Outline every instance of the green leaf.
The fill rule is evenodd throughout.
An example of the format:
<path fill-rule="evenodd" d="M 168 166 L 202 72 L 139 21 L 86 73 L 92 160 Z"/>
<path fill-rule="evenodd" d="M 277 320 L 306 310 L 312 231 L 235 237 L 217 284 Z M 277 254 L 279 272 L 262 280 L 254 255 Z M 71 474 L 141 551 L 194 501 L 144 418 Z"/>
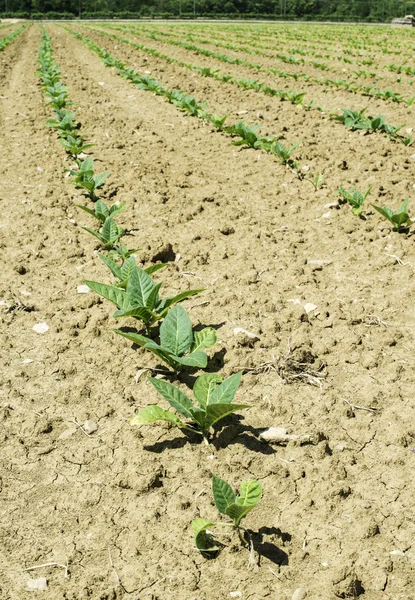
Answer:
<path fill-rule="evenodd" d="M 105 221 L 109 216 L 109 211 L 105 203 L 100 200 L 98 200 L 95 204 L 95 214 L 98 219 L 102 222 L 104 223 Z"/>
<path fill-rule="evenodd" d="M 197 549 L 202 552 L 216 552 L 219 548 L 216 543 L 213 537 L 207 530 L 211 527 L 215 526 L 215 523 L 206 520 L 201 518 L 198 518 L 192 521 L 192 528 L 194 536 L 194 541 Z"/>
<path fill-rule="evenodd" d="M 94 178 L 95 188 L 99 188 L 104 182 L 110 174 L 109 172 L 107 172 L 94 176 Z"/>
<path fill-rule="evenodd" d="M 167 421 L 181 428 L 187 428 L 187 426 L 173 413 L 167 410 L 162 409 L 156 405 L 149 405 L 149 406 L 140 411 L 140 412 L 130 419 L 130 425 L 140 425 L 149 424 L 159 420 Z"/>
<path fill-rule="evenodd" d="M 152 342 L 152 340 L 151 339 L 147 337 L 134 332 L 126 332 L 122 330 L 118 329 L 113 329 L 113 331 L 132 342 L 139 346 L 143 347 L 147 344 Z"/>
<path fill-rule="evenodd" d="M 143 270 L 149 275 L 169 265 L 169 263 L 157 263 L 159 264 L 152 265 L 148 267 L 145 269 Z"/>
<path fill-rule="evenodd" d="M 152 323 L 158 317 L 154 313 L 145 307 L 139 306 L 130 307 L 118 310 L 113 315 L 115 318 L 128 317 L 130 316 L 141 320 L 145 323 Z"/>
<path fill-rule="evenodd" d="M 227 515 L 227 511 L 228 507 L 236 502 L 236 496 L 233 491 L 230 485 L 226 482 L 213 474 L 212 479 L 212 491 L 215 503 L 217 508 L 221 514 Z"/>
<path fill-rule="evenodd" d="M 115 243 L 121 236 L 122 229 L 118 227 L 114 220 L 109 216 L 105 221 L 102 228 L 102 236 L 105 241 L 107 245 Z"/>
<path fill-rule="evenodd" d="M 207 430 L 214 424 L 223 418 L 231 414 L 239 411 L 245 409 L 250 408 L 250 405 L 225 403 L 223 404 L 210 404 L 206 406 L 205 429 Z"/>
<path fill-rule="evenodd" d="M 84 205 L 78 204 L 76 204 L 74 205 L 83 210 L 92 216 L 96 217 L 94 210 L 93 210 L 88 207 Z"/>
<path fill-rule="evenodd" d="M 158 284 L 154 286 L 147 298 L 146 301 L 146 306 L 150 309 L 152 309 L 158 304 L 159 300 L 159 291 L 161 287 L 162 283 L 158 283 Z"/>
<path fill-rule="evenodd" d="M 120 278 L 122 282 L 128 281 L 130 276 L 132 272 L 136 267 L 136 265 L 134 257 L 129 257 L 123 264 L 121 268 L 121 273 Z"/>
<path fill-rule="evenodd" d="M 202 368 L 206 368 L 207 364 L 207 355 L 203 352 L 194 352 L 182 357 L 178 356 L 174 356 L 175 361 L 182 365 L 186 366 Z"/>
<path fill-rule="evenodd" d="M 222 377 L 216 373 L 207 373 L 202 375 L 197 378 L 193 388 L 193 393 L 200 406 L 204 409 L 210 401 L 210 397 L 212 393 L 219 383 L 223 381 Z"/>
<path fill-rule="evenodd" d="M 109 215 L 113 217 L 118 215 L 125 211 L 126 209 L 126 204 L 124 203 L 120 204 L 115 204 L 110 207 L 109 211 Z"/>
<path fill-rule="evenodd" d="M 92 235 L 96 237 L 101 243 L 101 244 L 105 245 L 106 243 L 106 241 L 102 235 L 98 232 L 90 228 L 83 226 L 80 227 Z"/>
<path fill-rule="evenodd" d="M 212 347 L 216 343 L 217 339 L 217 335 L 215 329 L 208 327 L 198 332 L 193 332 L 193 343 L 191 347 L 191 351 L 194 352 L 206 349 Z"/>
<path fill-rule="evenodd" d="M 262 494 L 262 484 L 255 480 L 241 482 L 240 488 L 240 492 L 237 499 L 237 504 L 242 506 L 251 505 L 255 506 L 261 500 Z"/>
<path fill-rule="evenodd" d="M 118 307 L 122 309 L 127 301 L 127 297 L 125 292 L 117 287 L 104 284 L 96 282 L 86 280 L 85 283 L 89 288 L 108 300 L 115 304 Z"/>
<path fill-rule="evenodd" d="M 162 347 L 166 348 L 172 353 L 180 357 L 188 351 L 192 345 L 193 337 L 191 322 L 187 313 L 183 307 L 179 306 L 176 306 L 170 310 L 160 326 L 160 342 Z"/>
<path fill-rule="evenodd" d="M 387 207 L 380 207 L 373 204 L 371 205 L 383 216 L 393 225 L 395 226 L 395 225 L 392 219 L 394 213 L 392 212 L 394 211 Z"/>
<path fill-rule="evenodd" d="M 158 312 L 163 316 L 167 313 L 169 308 L 174 305 L 182 301 L 205 290 L 203 289 L 196 290 L 191 290 L 184 292 L 182 292 L 173 297 L 166 298 L 162 300 L 157 308 Z"/>
<path fill-rule="evenodd" d="M 105 265 L 109 268 L 111 272 L 114 276 L 115 277 L 121 280 L 122 279 L 122 275 L 121 270 L 118 264 L 110 258 L 106 257 L 105 255 L 99 254 L 98 255 L 99 257 Z"/>
<path fill-rule="evenodd" d="M 241 506 L 235 503 L 231 505 L 227 508 L 226 514 L 231 518 L 236 526 L 238 526 L 240 522 L 254 507 L 254 505 L 250 506 Z"/>
<path fill-rule="evenodd" d="M 127 286 L 127 294 L 130 300 L 131 305 L 144 307 L 147 306 L 147 299 L 155 284 L 149 275 L 143 270 L 136 266 L 131 272 Z"/>
<path fill-rule="evenodd" d="M 242 373 L 242 371 L 231 376 L 225 380 L 213 391 L 211 395 L 209 404 L 226 403 L 231 403 L 240 384 Z"/>
<path fill-rule="evenodd" d="M 156 389 L 169 403 L 175 409 L 185 418 L 192 419 L 191 409 L 194 408 L 191 400 L 176 387 L 169 383 L 168 382 L 150 377 L 149 380 Z"/>

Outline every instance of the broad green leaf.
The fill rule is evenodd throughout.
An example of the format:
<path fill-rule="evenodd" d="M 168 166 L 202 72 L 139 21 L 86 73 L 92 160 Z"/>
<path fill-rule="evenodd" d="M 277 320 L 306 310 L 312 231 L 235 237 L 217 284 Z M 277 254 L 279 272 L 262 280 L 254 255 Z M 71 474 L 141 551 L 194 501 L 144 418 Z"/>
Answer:
<path fill-rule="evenodd" d="M 193 421 L 198 424 L 198 425 L 202 431 L 207 431 L 208 428 L 205 426 L 205 422 L 206 414 L 204 409 L 200 408 L 193 408 L 192 410 L 191 408 L 192 421 Z"/>
<path fill-rule="evenodd" d="M 208 327 L 198 332 L 193 332 L 193 343 L 191 348 L 191 352 L 194 352 L 206 349 L 212 347 L 216 343 L 217 337 L 216 330 L 210 327 Z"/>
<path fill-rule="evenodd" d="M 170 310 L 160 326 L 160 341 L 161 345 L 175 355 L 181 356 L 189 350 L 192 344 L 193 338 L 192 328 L 190 319 L 187 313 L 183 307 L 177 305 Z"/>
<path fill-rule="evenodd" d="M 190 399 L 175 386 L 165 381 L 150 377 L 149 380 L 156 389 L 169 403 L 175 409 L 185 418 L 192 419 L 192 415 L 190 411 L 194 408 Z"/>
<path fill-rule="evenodd" d="M 99 257 L 110 270 L 113 275 L 117 278 L 121 280 L 122 279 L 122 275 L 121 270 L 118 264 L 110 258 L 104 255 L 100 254 L 99 253 Z"/>
<path fill-rule="evenodd" d="M 231 487 L 228 483 L 217 476 L 213 475 L 212 478 L 212 490 L 215 503 L 217 508 L 221 514 L 227 514 L 228 507 L 236 502 L 236 496 L 233 491 Z"/>
<path fill-rule="evenodd" d="M 114 303 L 118 307 L 122 309 L 127 301 L 127 297 L 125 292 L 117 287 L 104 284 L 96 282 L 86 280 L 85 283 L 89 288 L 97 293 L 103 297 Z"/>
<path fill-rule="evenodd" d="M 136 265 L 134 257 L 129 257 L 123 264 L 121 268 L 121 274 L 120 278 L 123 282 L 128 281 L 130 276 L 132 272 L 136 267 Z"/>
<path fill-rule="evenodd" d="M 211 394 L 216 387 L 218 383 L 222 382 L 222 378 L 219 374 L 215 373 L 207 373 L 202 375 L 197 378 L 193 388 L 193 393 L 200 406 L 204 409 L 208 403 L 209 404 Z"/>
<path fill-rule="evenodd" d="M 93 175 L 94 167 L 93 158 L 89 157 L 87 158 L 81 162 L 80 166 L 80 170 L 82 173 L 91 172 Z"/>
<path fill-rule="evenodd" d="M 126 205 L 127 204 L 123 203 L 118 205 L 116 204 L 112 205 L 109 210 L 110 217 L 111 216 L 116 216 L 120 214 L 126 210 Z"/>
<path fill-rule="evenodd" d="M 202 369 L 206 368 L 207 364 L 207 356 L 204 352 L 200 351 L 201 352 L 195 352 L 181 357 L 177 356 L 173 356 L 177 363 L 185 366 L 202 368 Z"/>
<path fill-rule="evenodd" d="M 143 270 L 136 266 L 131 272 L 127 286 L 127 294 L 130 300 L 131 305 L 145 307 L 147 299 L 155 284 L 149 275 Z"/>
<path fill-rule="evenodd" d="M 114 220 L 109 216 L 105 221 L 102 228 L 102 236 L 107 243 L 108 244 L 113 244 L 119 239 L 121 230 L 117 225 Z"/>
<path fill-rule="evenodd" d="M 160 358 L 176 370 L 177 365 L 174 357 L 171 353 L 160 346 L 156 342 L 150 341 L 143 347 L 151 351 Z"/>
<path fill-rule="evenodd" d="M 126 332 L 122 330 L 118 329 L 113 329 L 113 331 L 132 342 L 139 346 L 143 347 L 147 344 L 152 342 L 152 340 L 151 339 L 147 337 L 134 332 Z"/>
<path fill-rule="evenodd" d="M 161 287 L 162 283 L 157 283 L 153 288 L 148 296 L 146 300 L 146 305 L 149 309 L 153 309 L 158 303 L 159 299 L 159 291 Z"/>
<path fill-rule="evenodd" d="M 211 404 L 207 405 L 206 410 L 205 425 L 206 431 L 214 424 L 223 418 L 233 413 L 237 412 L 241 410 L 250 408 L 250 405 L 225 403 L 223 404 Z"/>
<path fill-rule="evenodd" d="M 261 500 L 262 494 L 262 484 L 258 481 L 254 480 L 250 480 L 241 482 L 240 488 L 240 492 L 237 498 L 237 504 L 242 506 L 251 505 L 255 506 Z"/>
<path fill-rule="evenodd" d="M 95 188 L 99 188 L 104 182 L 110 174 L 109 172 L 107 172 L 94 176 L 94 178 Z"/>
<path fill-rule="evenodd" d="M 211 527 L 215 526 L 215 523 L 206 520 L 201 518 L 199 518 L 192 521 L 192 528 L 194 535 L 194 541 L 197 549 L 202 552 L 215 552 L 219 549 L 213 537 L 207 530 Z"/>
<path fill-rule="evenodd" d="M 242 373 L 242 371 L 231 376 L 225 380 L 213 391 L 211 395 L 209 404 L 224 403 L 231 403 L 240 384 Z"/>
<path fill-rule="evenodd" d="M 394 225 L 395 225 L 392 219 L 394 213 L 392 212 L 394 211 L 387 207 L 380 207 L 373 204 L 372 205 L 377 211 Z"/>
<path fill-rule="evenodd" d="M 109 211 L 105 203 L 100 200 L 98 200 L 95 204 L 95 212 L 96 216 L 100 221 L 105 222 L 105 221 L 109 216 Z"/>
<path fill-rule="evenodd" d="M 164 316 L 167 312 L 170 306 L 172 306 L 182 301 L 205 290 L 203 289 L 199 289 L 197 290 L 190 290 L 185 292 L 181 292 L 181 293 L 173 297 L 166 298 L 162 300 L 157 308 L 158 312 Z"/>
<path fill-rule="evenodd" d="M 149 406 L 140 411 L 140 412 L 130 419 L 130 425 L 140 425 L 149 424 L 159 420 L 163 420 L 172 423 L 177 426 L 187 428 L 185 424 L 173 413 L 167 410 L 162 409 L 156 405 L 149 405 Z"/>

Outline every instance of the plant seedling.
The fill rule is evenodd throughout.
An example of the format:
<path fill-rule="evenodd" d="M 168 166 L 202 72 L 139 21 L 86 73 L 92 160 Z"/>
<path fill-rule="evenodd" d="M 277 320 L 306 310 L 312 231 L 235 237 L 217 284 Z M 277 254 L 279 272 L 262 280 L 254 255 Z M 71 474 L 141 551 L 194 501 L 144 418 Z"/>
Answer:
<path fill-rule="evenodd" d="M 96 145 L 92 143 L 85 143 L 81 137 L 76 137 L 69 134 L 64 137 L 62 136 L 60 141 L 64 148 L 67 153 L 76 158 L 82 153 L 86 150 Z"/>
<path fill-rule="evenodd" d="M 97 238 L 105 248 L 113 248 L 125 233 L 124 229 L 116 224 L 112 217 L 108 217 L 102 227 L 101 232 L 92 229 L 87 227 L 81 227 L 83 229 L 91 234 Z"/>
<path fill-rule="evenodd" d="M 164 318 L 172 307 L 187 298 L 197 294 L 203 289 L 184 291 L 172 297 L 160 299 L 159 294 L 161 283 L 156 284 L 145 270 L 129 263 L 128 267 L 124 267 L 129 269 L 128 280 L 124 290 L 121 285 L 111 285 L 90 281 L 85 281 L 88 287 L 103 297 L 114 303 L 118 309 L 114 314 L 115 318 L 124 317 L 132 317 L 143 322 L 148 330 L 155 322 Z"/>
<path fill-rule="evenodd" d="M 193 388 L 193 393 L 199 406 L 195 406 L 191 400 L 178 388 L 168 382 L 153 378 L 149 378 L 154 387 L 181 416 L 188 421 L 183 421 L 172 412 L 161 408 L 157 405 L 149 405 L 131 419 L 130 424 L 139 425 L 149 424 L 159 420 L 167 421 L 182 429 L 202 435 L 206 444 L 208 444 L 209 429 L 217 422 L 226 416 L 251 406 L 243 404 L 231 404 L 239 385 L 243 373 L 239 372 L 224 380 L 218 374 L 212 373 L 205 374 L 197 378 Z"/>
<path fill-rule="evenodd" d="M 183 366 L 206 368 L 207 364 L 207 355 L 203 350 L 209 348 L 215 344 L 217 339 L 216 332 L 213 328 L 208 327 L 199 332 L 193 332 L 190 319 L 184 308 L 179 305 L 177 305 L 170 310 L 160 326 L 160 344 L 158 344 L 151 339 L 137 333 L 126 332 L 116 329 L 114 331 L 125 338 L 142 347 L 149 350 L 169 365 L 176 372 Z"/>
<path fill-rule="evenodd" d="M 82 161 L 79 161 L 79 169 L 77 170 L 67 169 L 74 178 L 71 182 L 78 188 L 85 189 L 88 195 L 92 201 L 96 202 L 98 198 L 95 194 L 96 189 L 102 186 L 102 185 L 109 175 L 109 171 L 95 176 L 94 172 L 94 166 L 93 159 L 90 157 Z"/>
<path fill-rule="evenodd" d="M 338 189 L 339 193 L 345 201 L 346 201 L 352 206 L 352 210 L 353 214 L 359 217 L 361 216 L 363 205 L 373 186 L 370 186 L 363 194 L 357 190 L 345 190 L 341 185 Z"/>
<path fill-rule="evenodd" d="M 271 151 L 280 159 L 283 165 L 291 165 L 295 167 L 297 165 L 296 161 L 292 161 L 290 157 L 300 144 L 300 142 L 295 143 L 291 148 L 287 148 L 277 139 L 271 147 Z"/>
<path fill-rule="evenodd" d="M 228 483 L 217 476 L 213 475 L 212 480 L 212 491 L 216 507 L 221 514 L 231 518 L 233 522 L 229 523 L 220 522 L 218 523 L 208 521 L 204 519 L 199 518 L 192 521 L 192 526 L 196 548 L 203 553 L 208 552 L 217 552 L 219 547 L 209 530 L 212 526 L 232 526 L 237 529 L 242 543 L 246 543 L 241 534 L 241 530 L 247 532 L 240 525 L 241 520 L 259 503 L 262 497 L 262 484 L 256 480 L 242 481 L 240 485 L 240 493 L 236 494 Z"/>
<path fill-rule="evenodd" d="M 408 204 L 409 200 L 407 197 L 402 203 L 397 211 L 395 212 L 391 209 L 387 207 L 380 207 L 373 204 L 372 205 L 376 210 L 392 224 L 395 231 L 400 231 L 403 226 L 410 227 L 412 221 L 409 216 L 408 212 Z"/>
<path fill-rule="evenodd" d="M 320 173 L 316 175 L 315 175 L 314 179 L 309 178 L 308 180 L 313 186 L 316 192 L 324 183 L 324 175 Z"/>
<path fill-rule="evenodd" d="M 95 204 L 93 210 L 88 207 L 84 205 L 76 204 L 77 207 L 83 210 L 89 214 L 97 218 L 101 223 L 105 223 L 106 220 L 110 217 L 114 217 L 120 214 L 125 211 L 126 205 L 124 204 L 114 204 L 108 208 L 102 200 L 98 200 Z"/>
<path fill-rule="evenodd" d="M 75 120 L 75 112 L 69 111 L 63 109 L 59 109 L 55 111 L 59 120 L 52 119 L 48 119 L 46 123 L 48 127 L 55 128 L 61 136 L 66 136 L 70 132 L 77 128 L 79 125 Z"/>

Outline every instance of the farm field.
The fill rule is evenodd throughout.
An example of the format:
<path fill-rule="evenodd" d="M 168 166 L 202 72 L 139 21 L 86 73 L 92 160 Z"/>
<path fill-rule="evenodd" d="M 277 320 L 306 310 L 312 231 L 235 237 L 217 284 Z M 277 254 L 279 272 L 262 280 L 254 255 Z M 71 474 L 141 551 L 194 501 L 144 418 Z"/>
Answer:
<path fill-rule="evenodd" d="M 0 286 L 0 316 L 2 329 L 0 599 L 107 600 L 319 599 L 414 600 L 415 592 L 413 477 L 415 458 L 414 290 L 415 247 L 411 224 L 399 207 L 408 198 L 407 213 L 415 220 L 415 35 L 411 30 L 368 27 L 264 24 L 78 23 L 0 27 L 0 41 L 20 30 L 0 51 L 1 235 L 3 270 Z M 126 255 L 120 257 L 119 242 L 134 252 L 136 264 L 162 286 L 162 299 L 197 289 L 170 311 L 186 310 L 195 329 L 214 328 L 217 340 L 207 351 L 207 369 L 183 366 L 177 376 L 157 355 L 114 333 L 116 327 L 158 340 L 159 320 L 143 325 L 135 314 L 114 318 L 114 310 L 128 312 L 132 305 L 113 305 L 84 281 L 117 285 L 117 298 L 128 296 L 132 283 L 114 283 Z M 234 403 L 249 406 L 217 423 L 208 440 L 163 421 L 141 426 L 129 424 L 130 418 L 149 405 L 169 406 L 154 387 L 169 382 L 191 397 L 196 378 L 206 372 L 226 378 L 244 372 Z M 244 519 L 244 544 L 234 529 L 210 527 L 223 548 L 209 557 L 196 549 L 191 523 L 198 518 L 224 523 L 212 498 L 211 475 L 224 479 L 237 491 L 242 481 L 255 480 L 262 484 L 262 499 Z M 123 203 L 108 243 L 102 223 L 76 205 L 97 211 L 97 197 L 108 206 Z M 88 192 L 78 173 L 92 156 L 95 176 L 110 172 Z M 259 436 L 270 426 L 286 429 L 269 442 Z M 393 224 L 372 205 L 398 212 Z M 95 145 L 74 151 L 75 140 Z M 81 227 L 96 230 L 102 241 Z M 64 122 L 64 111 L 75 113 Z"/>

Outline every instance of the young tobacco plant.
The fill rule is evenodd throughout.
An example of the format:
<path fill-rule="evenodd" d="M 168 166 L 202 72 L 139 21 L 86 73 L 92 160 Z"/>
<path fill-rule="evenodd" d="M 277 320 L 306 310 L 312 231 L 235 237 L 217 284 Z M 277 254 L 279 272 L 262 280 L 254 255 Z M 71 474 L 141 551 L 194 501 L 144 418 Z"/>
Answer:
<path fill-rule="evenodd" d="M 213 474 L 212 481 L 212 491 L 216 507 L 221 514 L 232 519 L 232 523 L 220 522 L 216 523 L 199 518 L 192 521 L 192 526 L 196 548 L 203 553 L 216 552 L 219 550 L 219 546 L 210 532 L 209 529 L 216 526 L 231 526 L 237 529 L 241 540 L 245 545 L 246 543 L 241 534 L 241 529 L 244 533 L 246 531 L 239 526 L 241 521 L 260 501 L 262 497 L 262 485 L 260 482 L 253 480 L 241 482 L 240 487 L 239 494 L 235 493 L 227 482 Z"/>
<path fill-rule="evenodd" d="M 409 200 L 407 197 L 401 204 L 398 210 L 395 212 L 391 209 L 387 207 L 380 207 L 376 205 L 372 204 L 373 207 L 385 218 L 391 223 L 395 231 L 400 231 L 404 228 L 409 228 L 413 221 L 410 218 L 408 212 L 408 204 Z"/>
<path fill-rule="evenodd" d="M 172 307 L 187 298 L 199 293 L 202 289 L 185 291 L 171 297 L 160 299 L 159 294 L 161 283 L 156 284 L 150 276 L 149 272 L 136 266 L 132 256 L 123 266 L 120 270 L 121 278 L 126 277 L 119 285 L 109 285 L 92 281 L 85 281 L 89 288 L 116 305 L 118 310 L 112 315 L 117 318 L 124 317 L 132 317 L 144 323 L 148 330 L 156 322 L 164 318 Z M 111 258 L 103 261 L 111 268 L 110 263 L 113 268 L 118 266 Z M 118 273 L 117 268 L 114 272 Z"/>
<path fill-rule="evenodd" d="M 277 139 L 271 147 L 271 151 L 278 157 L 283 165 L 289 165 L 294 167 L 294 168 L 298 166 L 296 161 L 294 161 L 290 158 L 293 153 L 299 146 L 300 142 L 295 143 L 291 148 L 287 148 Z"/>
<path fill-rule="evenodd" d="M 352 206 L 352 211 L 354 215 L 360 217 L 363 209 L 363 205 L 372 188 L 372 185 L 365 191 L 367 192 L 362 193 L 357 190 L 346 190 L 341 186 L 337 189 L 342 198 Z"/>
<path fill-rule="evenodd" d="M 94 146 L 96 144 L 86 142 L 80 137 L 75 136 L 67 133 L 66 137 L 62 136 L 60 140 L 66 152 L 76 159 L 82 153 L 86 150 Z"/>
<path fill-rule="evenodd" d="M 193 388 L 193 394 L 199 406 L 195 405 L 180 389 L 165 381 L 153 378 L 148 378 L 156 389 L 167 401 L 186 421 L 182 421 L 175 413 L 163 409 L 157 405 L 149 405 L 131 419 L 130 424 L 139 425 L 149 424 L 159 420 L 167 421 L 178 427 L 201 435 L 207 445 L 210 428 L 221 419 L 233 413 L 251 407 L 244 404 L 231 404 L 240 383 L 242 373 L 240 372 L 224 380 L 216 373 L 207 373 L 197 378 Z"/>
<path fill-rule="evenodd" d="M 72 183 L 74 184 L 77 189 L 85 189 L 89 198 L 95 202 L 99 199 L 95 194 L 95 190 L 102 186 L 102 185 L 109 175 L 109 172 L 105 172 L 95 176 L 93 159 L 89 157 L 82 161 L 77 161 L 79 168 L 78 170 L 67 169 L 73 177 Z"/>
<path fill-rule="evenodd" d="M 125 234 L 125 230 L 121 227 L 116 224 L 112 217 L 107 217 L 101 229 L 101 232 L 84 226 L 81 228 L 97 238 L 106 249 L 110 249 L 115 247 L 119 241 Z"/>
<path fill-rule="evenodd" d="M 114 204 L 109 207 L 101 200 L 97 200 L 94 206 L 94 210 L 84 205 L 76 204 L 77 207 L 83 210 L 96 218 L 103 224 L 110 217 L 114 217 L 124 212 L 126 208 L 126 204 Z"/>
<path fill-rule="evenodd" d="M 177 305 L 170 310 L 160 326 L 160 344 L 147 337 L 133 332 L 129 332 L 118 329 L 113 330 L 118 334 L 138 345 L 152 352 L 172 368 L 176 373 L 183 366 L 206 368 L 208 359 L 206 354 L 203 350 L 215 345 L 217 337 L 214 328 L 208 327 L 198 332 L 193 330 L 189 316 L 183 307 Z"/>

